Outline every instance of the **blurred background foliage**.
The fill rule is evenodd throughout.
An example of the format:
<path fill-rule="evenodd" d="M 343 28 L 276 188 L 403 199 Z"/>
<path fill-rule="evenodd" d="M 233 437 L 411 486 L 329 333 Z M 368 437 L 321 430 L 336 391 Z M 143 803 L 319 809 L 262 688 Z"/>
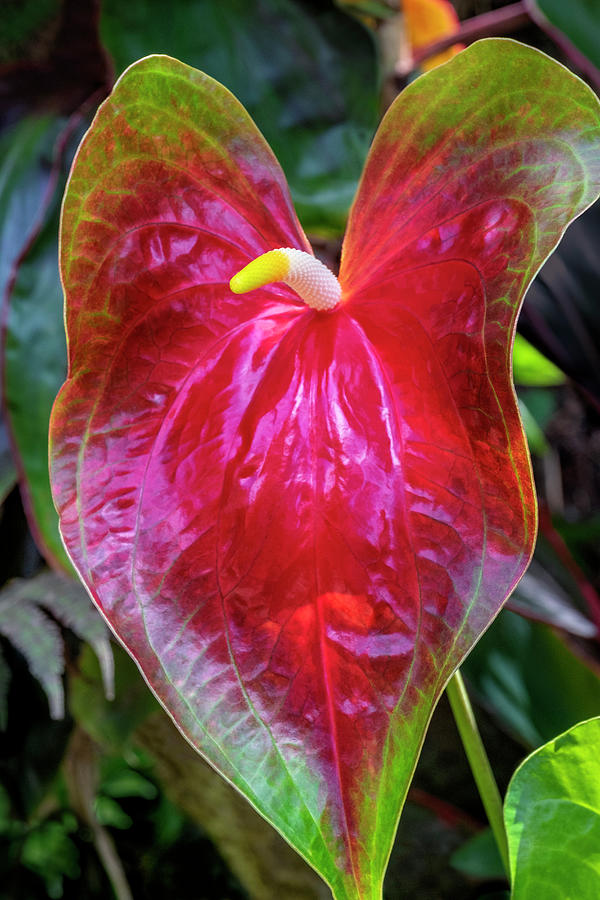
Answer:
<path fill-rule="evenodd" d="M 488 0 L 350 0 L 176 0 L 167 8 L 156 0 L 3 0 L 0 42 L 0 261 L 2 404 L 0 445 L 0 900 L 43 898 L 240 898 L 304 900 L 329 896 L 315 875 L 253 810 L 192 751 L 151 696 L 133 663 L 113 640 L 72 573 L 60 541 L 48 484 L 47 431 L 51 404 L 67 370 L 57 250 L 60 201 L 74 152 L 97 107 L 126 65 L 150 52 L 168 53 L 211 74 L 232 90 L 254 117 L 286 171 L 299 216 L 319 256 L 335 268 L 344 224 L 374 129 L 387 105 L 406 82 L 482 35 L 511 35 L 558 58 L 599 89 L 600 1 L 575 0 L 566 7 L 552 0 L 507 3 Z M 463 665 L 501 790 L 523 755 L 582 719 L 600 714 L 600 313 L 600 208 L 596 205 L 578 220 L 534 281 L 525 301 L 513 358 L 518 397 L 530 444 L 540 503 L 540 537 L 533 564 L 511 600 Z M 453 898 L 507 896 L 499 862 L 445 699 L 436 710 L 399 830 L 386 881 L 386 897 Z"/>

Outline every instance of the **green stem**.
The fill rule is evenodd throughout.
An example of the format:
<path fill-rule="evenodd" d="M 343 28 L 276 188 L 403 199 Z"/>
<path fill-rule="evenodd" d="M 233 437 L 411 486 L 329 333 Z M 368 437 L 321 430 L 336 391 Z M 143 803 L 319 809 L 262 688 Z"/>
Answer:
<path fill-rule="evenodd" d="M 458 669 L 447 686 L 446 691 L 463 745 L 487 816 L 495 839 L 506 874 L 510 878 L 508 846 L 503 817 L 502 801 L 475 719 L 473 711 L 462 676 Z"/>

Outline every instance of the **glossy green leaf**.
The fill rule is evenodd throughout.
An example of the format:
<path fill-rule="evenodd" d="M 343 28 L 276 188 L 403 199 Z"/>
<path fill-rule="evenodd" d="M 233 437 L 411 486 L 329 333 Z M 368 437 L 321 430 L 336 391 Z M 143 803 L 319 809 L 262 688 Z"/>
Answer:
<path fill-rule="evenodd" d="M 526 0 L 537 22 L 550 26 L 552 36 L 558 38 L 557 42 L 564 45 L 561 35 L 588 59 L 593 63 L 596 68 L 600 70 L 600 8 L 597 0 Z"/>
<path fill-rule="evenodd" d="M 600 676 L 587 666 L 569 649 L 567 644 L 548 626 L 529 621 L 509 611 L 504 611 L 481 639 L 463 665 L 462 670 L 479 699 L 494 712 L 509 731 L 529 747 L 535 747 L 584 718 L 600 714 Z"/>
<path fill-rule="evenodd" d="M 600 895 L 600 718 L 594 718 L 578 724 L 537 750 L 522 763 L 511 780 L 505 800 L 505 819 L 509 848 L 513 900 L 596 900 Z"/>
<path fill-rule="evenodd" d="M 286 174 L 297 211 L 305 228 L 314 233 L 342 233 L 379 113 L 379 81 L 375 47 L 371 34 L 327 0 L 319 5 L 298 0 L 180 0 L 171 6 L 166 17 L 162 0 L 133 0 L 125 5 L 119 0 L 105 0 L 102 7 L 101 36 L 114 60 L 117 73 L 141 57 L 154 53 L 166 53 L 206 72 L 229 88 L 248 110 L 273 149 Z"/>

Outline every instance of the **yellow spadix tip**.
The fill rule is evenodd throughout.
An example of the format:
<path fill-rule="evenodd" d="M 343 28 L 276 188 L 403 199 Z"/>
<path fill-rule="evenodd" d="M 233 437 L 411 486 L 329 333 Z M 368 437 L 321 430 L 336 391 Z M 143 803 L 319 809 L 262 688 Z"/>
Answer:
<path fill-rule="evenodd" d="M 237 294 L 245 293 L 270 283 L 284 281 L 290 269 L 290 263 L 288 255 L 284 249 L 276 249 L 267 252 L 255 259 L 234 275 L 230 281 L 230 289 Z"/>
<path fill-rule="evenodd" d="M 229 288 L 236 294 L 244 293 L 274 282 L 282 282 L 291 287 L 308 306 L 318 311 L 326 311 L 334 309 L 341 299 L 341 286 L 335 275 L 321 262 L 311 254 L 295 248 L 280 248 L 269 251 L 255 259 L 232 277 Z"/>

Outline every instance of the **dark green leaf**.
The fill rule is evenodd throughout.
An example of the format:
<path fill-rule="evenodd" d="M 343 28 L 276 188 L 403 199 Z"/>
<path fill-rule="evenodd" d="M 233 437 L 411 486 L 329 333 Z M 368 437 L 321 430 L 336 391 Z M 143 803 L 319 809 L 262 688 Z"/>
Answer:
<path fill-rule="evenodd" d="M 564 46 L 563 36 L 595 66 L 600 69 L 600 22 L 599 9 L 597 0 L 543 0 L 528 0 L 530 6 L 533 10 L 537 21 L 541 24 L 549 24 L 551 29 L 558 30 L 559 34 L 552 30 L 550 33 L 557 38 L 557 42 Z"/>
<path fill-rule="evenodd" d="M 556 410 L 557 406 L 557 392 L 544 389 L 545 388 L 530 388 L 520 387 L 518 391 L 519 400 L 522 400 L 533 416 L 537 424 L 541 429 L 545 429 Z"/>
<path fill-rule="evenodd" d="M 57 143 L 65 127 L 64 119 L 29 117 L 4 134 L 0 143 L 0 288 L 3 298 L 6 326 L 3 332 L 2 362 L 4 386 L 4 403 L 15 446 L 19 454 L 24 480 L 21 485 L 31 527 L 40 547 L 51 560 L 58 560 L 64 568 L 69 565 L 58 534 L 57 521 L 49 489 L 47 462 L 47 433 L 50 408 L 65 369 L 66 350 L 62 330 L 62 297 L 56 259 L 58 205 L 62 186 L 58 184 L 59 162 L 56 153 Z M 35 347 L 35 365 L 31 364 Z"/>
<path fill-rule="evenodd" d="M 38 46 L 44 33 L 57 17 L 60 7 L 60 0 L 5 0 L 2 6 L 2 32 L 0 36 L 0 64 L 5 64 L 33 52 L 33 47 Z"/>
<path fill-rule="evenodd" d="M 508 730 L 529 746 L 537 746 L 580 720 L 600 713 L 600 677 L 570 651 L 566 643 L 547 626 L 527 620 L 509 611 L 503 611 L 477 645 L 463 665 L 463 671 L 473 689 L 482 701 L 492 709 Z"/>
<path fill-rule="evenodd" d="M 78 116 L 70 121 L 30 117 L 5 136 L 8 152 L 0 187 L 0 216 L 7 216 L 0 226 L 0 238 L 12 260 L 10 270 L 0 261 L 0 284 L 4 285 L 6 326 L 3 332 L 2 360 L 6 414 L 20 468 L 22 494 L 30 526 L 39 548 L 50 563 L 66 570 L 71 568 L 58 533 L 57 518 L 49 487 L 47 452 L 48 423 L 52 404 L 66 372 L 66 351 L 62 312 L 62 292 L 57 265 L 58 214 L 66 175 L 64 163 L 65 146 L 79 125 Z"/>
<path fill-rule="evenodd" d="M 55 821 L 48 821 L 29 833 L 23 844 L 21 855 L 21 860 L 23 864 L 37 873 L 44 879 L 49 898 L 62 897 L 62 885 L 63 877 L 76 878 L 79 874 L 78 853 L 77 848 L 68 835 L 63 824 Z"/>
<path fill-rule="evenodd" d="M 538 348 L 563 371 L 586 389 L 600 407 L 600 306 L 598 302 L 598 285 L 600 281 L 600 203 L 596 203 L 574 222 L 557 249 L 540 271 L 527 294 L 521 316 L 519 327 L 525 337 Z"/>
<path fill-rule="evenodd" d="M 100 746 L 119 753 L 127 743 L 135 728 L 151 713 L 157 711 L 158 704 L 148 689 L 133 661 L 116 643 L 113 647 L 115 667 L 115 700 L 108 702 L 104 693 L 98 661 L 89 648 L 84 646 L 79 659 L 78 672 L 70 679 L 69 712 L 78 723 Z"/>
<path fill-rule="evenodd" d="M 593 518 L 581 521 L 580 537 L 576 539 L 576 532 L 564 532 L 566 522 L 551 516 L 547 506 L 541 506 L 540 510 L 538 538 L 534 558 L 569 597 L 571 604 L 595 621 L 596 627 L 600 622 L 600 597 L 585 572 L 594 572 L 597 567 L 597 553 L 594 552 L 600 544 L 600 521 L 596 523 Z M 585 552 L 587 548 L 588 559 Z"/>
<path fill-rule="evenodd" d="M 455 869 L 472 878 L 481 879 L 501 879 L 505 877 L 505 872 L 495 839 L 490 828 L 486 828 L 469 839 L 457 850 L 453 853 L 450 862 Z"/>

